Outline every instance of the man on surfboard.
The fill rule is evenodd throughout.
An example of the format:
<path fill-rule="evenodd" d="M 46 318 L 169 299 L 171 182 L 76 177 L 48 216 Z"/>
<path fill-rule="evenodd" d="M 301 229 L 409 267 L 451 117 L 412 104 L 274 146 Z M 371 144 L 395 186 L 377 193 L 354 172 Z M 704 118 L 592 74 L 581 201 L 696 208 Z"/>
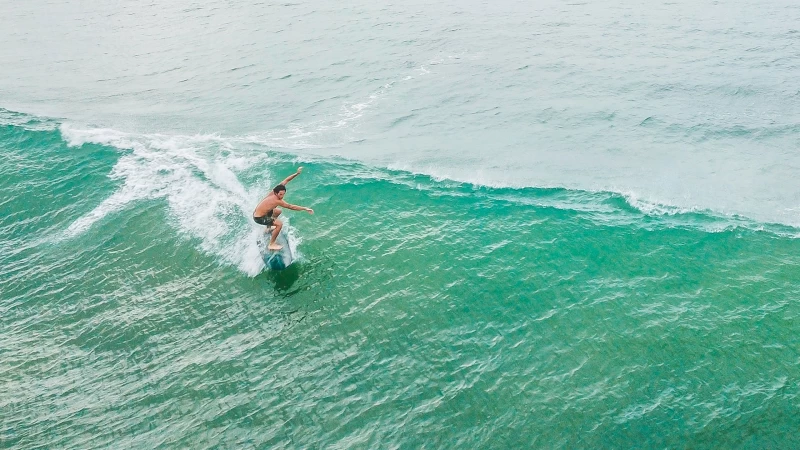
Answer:
<path fill-rule="evenodd" d="M 258 224 L 267 226 L 265 232 L 269 231 L 270 227 L 274 227 L 268 247 L 269 250 L 275 251 L 279 250 L 283 247 L 275 242 L 282 228 L 282 222 L 278 218 L 282 211 L 277 207 L 280 206 L 293 210 L 302 211 L 306 211 L 313 215 L 313 209 L 305 207 L 290 204 L 283 200 L 286 192 L 286 185 L 303 171 L 300 166 L 295 173 L 289 176 L 276 186 L 273 189 L 257 206 L 253 214 L 253 220 Z"/>

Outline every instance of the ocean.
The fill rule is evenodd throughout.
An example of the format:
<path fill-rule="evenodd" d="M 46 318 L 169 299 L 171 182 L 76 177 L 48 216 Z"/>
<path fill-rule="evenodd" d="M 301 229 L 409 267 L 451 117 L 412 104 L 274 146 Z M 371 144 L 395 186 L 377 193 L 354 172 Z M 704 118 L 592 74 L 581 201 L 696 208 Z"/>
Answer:
<path fill-rule="evenodd" d="M 781 0 L 637 2 L 478 1 L 410 2 L 130 1 L 93 4 L 71 0 L 0 2 L 0 394 L 0 448 L 797 448 L 800 444 L 800 151 L 800 4 Z M 282 272 L 265 269 L 251 212 L 271 188 L 302 165 L 303 173 L 288 185 L 287 202 L 313 208 L 316 214 L 284 210 L 283 217 L 298 260 Z"/>

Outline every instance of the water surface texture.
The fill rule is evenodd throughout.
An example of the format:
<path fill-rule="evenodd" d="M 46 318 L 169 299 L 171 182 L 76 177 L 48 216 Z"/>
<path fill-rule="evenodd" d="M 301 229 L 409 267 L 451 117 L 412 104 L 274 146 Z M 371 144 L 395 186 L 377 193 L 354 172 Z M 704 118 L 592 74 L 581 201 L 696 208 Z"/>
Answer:
<path fill-rule="evenodd" d="M 800 81 L 800 6 L 790 1 L 564 3 L 560 2 L 207 2 L 175 1 L 97 3 L 35 0 L 0 4 L 0 412 L 0 448 L 22 448 L 787 448 L 800 447 L 800 277 Z M 282 272 L 265 270 L 256 242 L 262 230 L 249 219 L 259 198 L 300 165 L 305 171 L 289 185 L 288 202 L 313 207 L 316 215 L 285 211 L 291 242 L 300 260 Z"/>

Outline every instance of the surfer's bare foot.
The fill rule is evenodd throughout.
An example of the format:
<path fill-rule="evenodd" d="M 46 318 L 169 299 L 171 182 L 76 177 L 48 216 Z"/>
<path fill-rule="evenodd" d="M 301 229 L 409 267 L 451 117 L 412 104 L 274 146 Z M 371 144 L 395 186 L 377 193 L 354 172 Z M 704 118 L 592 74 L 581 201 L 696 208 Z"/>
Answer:
<path fill-rule="evenodd" d="M 282 245 L 275 243 L 270 243 L 268 247 L 269 250 L 274 250 L 276 251 L 282 249 Z"/>

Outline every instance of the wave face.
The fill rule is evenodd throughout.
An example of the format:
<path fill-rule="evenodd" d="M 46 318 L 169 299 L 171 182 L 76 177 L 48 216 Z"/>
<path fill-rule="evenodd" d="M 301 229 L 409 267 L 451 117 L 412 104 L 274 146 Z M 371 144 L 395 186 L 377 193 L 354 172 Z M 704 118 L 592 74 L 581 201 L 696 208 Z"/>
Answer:
<path fill-rule="evenodd" d="M 2 409 L 9 412 L 1 427 L 4 443 L 14 446 L 212 446 L 229 444 L 308 447 L 320 444 L 413 446 L 459 444 L 470 447 L 549 445 L 553 442 L 595 447 L 620 446 L 635 439 L 647 446 L 673 446 L 691 440 L 701 446 L 735 445 L 745 439 L 782 444 L 795 442 L 796 416 L 789 413 L 798 393 L 795 341 L 800 243 L 793 228 L 708 212 L 676 210 L 615 193 L 533 188 L 495 188 L 365 165 L 340 159 L 298 157 L 247 140 L 207 136 L 138 135 L 105 129 L 79 129 L 30 117 L 0 127 L 1 253 Z M 259 230 L 248 217 L 260 195 L 301 163 L 307 168 L 289 187 L 288 201 L 313 207 L 316 215 L 287 212 L 297 247 L 304 257 L 284 272 L 265 272 L 254 245 Z"/>
<path fill-rule="evenodd" d="M 397 5 L 349 0 L 335 4 L 239 2 L 235 5 L 121 2 L 93 4 L 33 1 L 0 3 L 0 280 L 0 447 L 21 448 L 318 448 L 457 448 L 626 447 L 771 448 L 800 448 L 797 433 L 800 238 L 800 190 L 796 182 L 800 141 L 796 54 L 800 7 L 784 0 L 753 1 L 589 4 L 554 2 L 405 2 Z M 291 240 L 301 259 L 284 272 L 265 271 L 256 243 L 260 230 L 249 216 L 262 195 L 302 164 L 304 173 L 289 185 L 288 202 L 314 208 L 316 215 L 285 211 Z"/>

